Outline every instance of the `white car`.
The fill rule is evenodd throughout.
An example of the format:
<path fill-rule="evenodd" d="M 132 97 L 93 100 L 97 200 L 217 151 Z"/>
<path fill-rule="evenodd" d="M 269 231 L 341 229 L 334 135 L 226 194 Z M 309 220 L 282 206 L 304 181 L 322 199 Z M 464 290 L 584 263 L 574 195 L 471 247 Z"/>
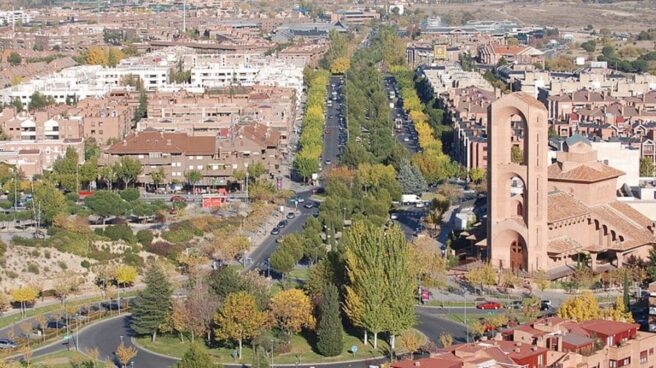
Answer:
<path fill-rule="evenodd" d="M 416 208 L 422 208 L 426 205 L 422 202 L 417 202 L 415 205 Z"/>
<path fill-rule="evenodd" d="M 390 219 L 393 220 L 397 220 L 398 218 L 398 214 L 396 213 L 391 213 L 390 215 Z"/>

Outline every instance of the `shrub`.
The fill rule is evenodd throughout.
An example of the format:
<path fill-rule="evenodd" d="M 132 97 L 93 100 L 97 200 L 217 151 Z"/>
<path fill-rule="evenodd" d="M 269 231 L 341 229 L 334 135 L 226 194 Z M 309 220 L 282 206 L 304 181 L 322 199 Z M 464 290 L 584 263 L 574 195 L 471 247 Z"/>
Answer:
<path fill-rule="evenodd" d="M 137 240 L 130 227 L 126 224 L 119 225 L 111 225 L 106 227 L 104 231 L 104 235 L 114 241 L 123 240 L 129 243 L 133 243 Z"/>
<path fill-rule="evenodd" d="M 141 269 L 145 266 L 145 262 L 144 261 L 140 256 L 135 253 L 131 251 L 129 251 L 124 253 L 123 258 L 123 263 L 126 265 L 134 267 L 137 269 Z"/>
<path fill-rule="evenodd" d="M 79 200 L 79 196 L 78 194 L 73 192 L 68 192 L 70 193 L 65 194 L 65 199 L 70 202 L 76 202 Z"/>
<path fill-rule="evenodd" d="M 7 249 L 7 245 L 5 243 L 0 240 L 0 257 L 1 257 L 5 254 Z"/>
<path fill-rule="evenodd" d="M 13 271 L 7 270 L 6 272 L 7 276 L 11 279 L 15 279 L 19 276 L 18 273 L 17 273 Z"/>
<path fill-rule="evenodd" d="M 63 270 L 67 270 L 68 268 L 67 264 L 66 263 L 66 262 L 60 260 L 59 262 L 58 260 L 58 266 Z"/>
<path fill-rule="evenodd" d="M 35 249 L 31 251 L 30 254 L 33 257 L 40 257 L 41 255 L 40 251 L 37 249 Z"/>
<path fill-rule="evenodd" d="M 139 191 L 135 188 L 129 188 L 119 192 L 120 197 L 126 201 L 131 202 L 137 200 L 140 196 Z"/>
<path fill-rule="evenodd" d="M 44 255 L 46 259 L 50 259 L 51 257 L 51 252 L 49 250 L 45 250 L 44 253 Z"/>
<path fill-rule="evenodd" d="M 142 244 L 143 246 L 147 246 L 151 244 L 154 237 L 153 232 L 150 230 L 145 229 L 147 230 L 142 230 L 138 231 L 136 235 L 138 242 Z"/>
<path fill-rule="evenodd" d="M 104 236 L 104 230 L 101 228 L 95 228 L 94 231 L 95 234 L 99 236 Z"/>
<path fill-rule="evenodd" d="M 156 242 L 146 246 L 146 250 L 157 255 L 169 258 L 170 259 L 174 259 L 181 251 L 185 249 L 186 246 L 183 244 L 173 244 L 166 242 Z"/>
<path fill-rule="evenodd" d="M 87 260 L 82 260 L 80 266 L 81 264 L 81 267 L 88 269 L 91 267 L 91 263 Z"/>
<path fill-rule="evenodd" d="M 27 271 L 34 274 L 39 274 L 39 268 L 37 264 L 33 263 L 29 263 L 27 267 Z"/>
<path fill-rule="evenodd" d="M 10 202 L 5 200 L 6 201 L 0 201 L 0 208 L 7 209 L 11 208 L 14 205 Z"/>

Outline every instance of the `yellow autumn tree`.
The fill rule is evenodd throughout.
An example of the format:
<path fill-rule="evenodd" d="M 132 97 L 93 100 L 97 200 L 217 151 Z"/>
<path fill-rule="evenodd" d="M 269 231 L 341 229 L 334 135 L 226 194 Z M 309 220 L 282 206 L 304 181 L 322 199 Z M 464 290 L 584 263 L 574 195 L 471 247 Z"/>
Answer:
<path fill-rule="evenodd" d="M 495 285 L 496 281 L 496 272 L 492 265 L 488 263 L 484 263 L 478 266 L 473 267 L 469 270 L 465 276 L 466 280 L 473 285 L 488 286 Z"/>
<path fill-rule="evenodd" d="M 340 57 L 335 59 L 331 65 L 330 69 L 332 74 L 345 74 L 348 70 L 350 67 L 350 60 L 346 57 Z"/>
<path fill-rule="evenodd" d="M 271 315 L 275 324 L 289 335 L 300 332 L 302 328 L 314 329 L 315 325 L 315 320 L 312 311 L 312 305 L 308 296 L 298 289 L 291 289 L 279 293 L 272 298 L 270 304 Z"/>
<path fill-rule="evenodd" d="M 239 360 L 242 356 L 242 344 L 244 339 L 251 339 L 258 336 L 267 319 L 266 313 L 259 310 L 255 298 L 251 295 L 245 292 L 229 294 L 223 305 L 217 312 L 214 319 L 217 327 L 215 330 L 217 340 L 237 340 L 239 348 Z"/>
<path fill-rule="evenodd" d="M 121 265 L 115 269 L 115 279 L 118 284 L 122 286 L 134 284 L 138 275 L 137 271 L 134 267 L 127 265 Z"/>
<path fill-rule="evenodd" d="M 23 286 L 23 287 L 12 290 L 11 293 L 12 300 L 17 303 L 20 303 L 21 307 L 21 312 L 24 316 L 26 304 L 30 303 L 35 301 L 38 296 L 38 291 L 34 288 L 30 286 Z"/>
<path fill-rule="evenodd" d="M 617 296 L 613 304 L 606 308 L 604 308 L 602 314 L 604 319 L 623 322 L 632 323 L 634 322 L 631 312 L 626 312 L 623 300 L 621 296 Z"/>
<path fill-rule="evenodd" d="M 601 318 L 602 316 L 602 311 L 597 301 L 591 292 L 587 291 L 580 295 L 571 297 L 565 300 L 560 306 L 557 312 L 559 317 L 567 319 L 573 319 L 579 322 Z"/>
<path fill-rule="evenodd" d="M 108 59 L 109 55 L 105 48 L 100 46 L 90 46 L 86 51 L 86 60 L 87 64 L 94 65 L 108 65 Z"/>

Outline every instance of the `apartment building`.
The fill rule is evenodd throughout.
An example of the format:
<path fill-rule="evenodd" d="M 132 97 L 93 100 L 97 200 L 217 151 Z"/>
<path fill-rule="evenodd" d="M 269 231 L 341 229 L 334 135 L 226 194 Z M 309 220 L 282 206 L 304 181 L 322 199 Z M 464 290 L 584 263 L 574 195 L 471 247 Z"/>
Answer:
<path fill-rule="evenodd" d="M 485 64 L 492 65 L 496 65 L 499 61 L 503 59 L 510 64 L 533 64 L 538 63 L 544 65 L 545 56 L 543 52 L 530 46 L 522 46 L 518 45 L 514 46 L 498 44 L 488 44 L 479 46 L 478 53 L 480 61 Z"/>
<path fill-rule="evenodd" d="M 503 331 L 492 339 L 485 338 L 478 342 L 459 344 L 431 352 L 430 357 L 412 361 L 392 362 L 392 368 L 436 367 L 461 368 L 504 368 L 508 367 L 541 368 L 549 367 L 554 368 L 614 368 L 625 367 L 629 368 L 652 367 L 656 362 L 654 351 L 656 347 L 656 334 L 638 331 L 638 325 L 629 323 L 605 320 L 594 320 L 578 322 L 557 317 L 551 317 L 538 320 Z"/>
<path fill-rule="evenodd" d="M 124 138 L 132 132 L 133 123 L 132 121 L 136 108 L 136 96 L 132 97 L 128 95 L 115 94 L 99 99 L 86 99 L 78 102 L 75 107 L 69 110 L 68 115 L 69 120 L 78 122 L 81 128 L 81 137 L 86 138 L 93 138 L 98 144 L 103 145 L 112 140 L 120 140 Z"/>
<path fill-rule="evenodd" d="M 12 165 L 16 165 L 29 179 L 36 175 L 41 175 L 45 172 L 51 170 L 53 165 L 56 160 L 64 156 L 68 148 L 73 149 L 77 152 L 80 164 L 84 163 L 84 143 L 82 139 L 45 139 L 41 140 L 30 140 L 0 141 L 0 161 Z"/>
<path fill-rule="evenodd" d="M 438 95 L 456 89 L 461 89 L 469 87 L 474 87 L 480 90 L 489 91 L 493 91 L 494 87 L 477 72 L 468 72 L 463 70 L 458 62 L 441 62 L 434 66 L 421 67 L 420 71 L 428 80 L 431 86 L 434 95 Z"/>
<path fill-rule="evenodd" d="M 132 157 L 141 161 L 144 171 L 137 179 L 137 184 L 143 185 L 152 183 L 151 173 L 163 170 L 165 174 L 164 184 L 186 183 L 185 173 L 194 170 L 202 173 L 203 179 L 196 186 L 217 186 L 227 188 L 238 181 L 233 176 L 236 171 L 245 171 L 250 164 L 262 163 L 270 174 L 280 174 L 282 154 L 280 150 L 280 136 L 275 130 L 254 122 L 232 127 L 219 136 L 191 136 L 185 133 L 170 133 L 148 130 L 137 133 L 109 147 L 103 153 L 99 165 L 110 165 L 124 157 Z"/>
<path fill-rule="evenodd" d="M 30 24 L 34 17 L 34 12 L 29 12 L 22 10 L 13 10 L 11 11 L 0 11 L 0 26 Z"/>

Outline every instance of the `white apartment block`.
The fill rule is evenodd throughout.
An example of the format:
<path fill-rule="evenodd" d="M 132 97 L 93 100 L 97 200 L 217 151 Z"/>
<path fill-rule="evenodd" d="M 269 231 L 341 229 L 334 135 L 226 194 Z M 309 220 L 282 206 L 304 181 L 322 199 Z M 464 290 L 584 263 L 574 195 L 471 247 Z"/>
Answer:
<path fill-rule="evenodd" d="M 476 87 L 482 90 L 493 91 L 494 87 L 477 72 L 468 72 L 463 70 L 459 63 L 452 63 L 450 62 L 441 64 L 436 67 L 425 68 L 423 72 L 431 85 L 436 96 L 437 95 L 458 88 L 464 88 L 472 86 Z"/>
<path fill-rule="evenodd" d="M 22 10 L 14 10 L 12 11 L 0 11 L 0 25 L 25 24 L 29 24 L 33 20 L 33 16 L 29 13 Z"/>
<path fill-rule="evenodd" d="M 128 76 L 138 76 L 143 83 L 144 87 L 147 91 L 155 91 L 159 90 L 168 84 L 169 74 L 169 68 L 165 66 L 137 65 L 118 65 L 114 68 L 103 68 L 98 71 L 96 76 L 97 80 L 100 85 L 109 87 L 111 89 L 122 87 L 122 83 Z"/>

